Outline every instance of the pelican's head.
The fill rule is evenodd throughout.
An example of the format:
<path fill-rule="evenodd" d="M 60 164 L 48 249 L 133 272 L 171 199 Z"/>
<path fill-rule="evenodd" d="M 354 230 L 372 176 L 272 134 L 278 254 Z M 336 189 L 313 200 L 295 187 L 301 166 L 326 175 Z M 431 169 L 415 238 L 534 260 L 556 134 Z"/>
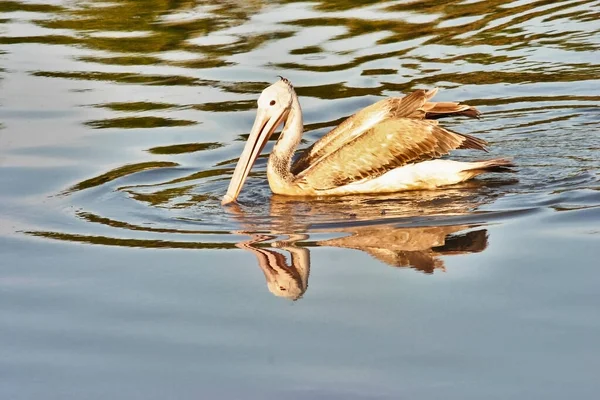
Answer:
<path fill-rule="evenodd" d="M 257 102 L 258 106 L 257 113 L 254 123 L 247 142 L 237 164 L 228 188 L 227 192 L 222 201 L 223 206 L 236 200 L 253 164 L 271 136 L 277 128 L 287 118 L 294 96 L 294 91 L 290 82 L 286 79 L 281 77 L 279 81 L 264 89 Z"/>
<path fill-rule="evenodd" d="M 288 110 L 292 102 L 294 91 L 291 83 L 287 78 L 280 77 L 280 80 L 274 83 L 263 90 L 257 102 L 258 106 L 258 111 L 263 110 L 273 113 L 279 110 Z"/>

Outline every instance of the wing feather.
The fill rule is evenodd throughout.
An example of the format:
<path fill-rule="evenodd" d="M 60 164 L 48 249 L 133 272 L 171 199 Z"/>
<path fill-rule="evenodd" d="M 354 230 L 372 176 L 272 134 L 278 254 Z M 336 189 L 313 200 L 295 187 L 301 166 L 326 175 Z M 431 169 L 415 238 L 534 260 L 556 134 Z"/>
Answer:
<path fill-rule="evenodd" d="M 469 148 L 485 150 L 485 141 L 471 136 L 453 132 L 438 125 L 432 121 L 407 118 L 388 118 L 358 135 L 354 136 L 342 146 L 334 149 L 298 174 L 296 179 L 308 185 L 317 190 L 324 190 L 348 184 L 369 177 L 380 175 L 390 170 L 406 164 L 439 157 L 457 148 Z"/>
<path fill-rule="evenodd" d="M 387 98 L 371 105 L 361 110 L 348 118 L 335 128 L 304 151 L 303 155 L 293 164 L 291 173 L 297 174 L 326 157 L 334 150 L 342 147 L 347 143 L 376 125 L 383 121 L 390 118 L 395 118 L 408 117 L 418 112 L 424 105 L 437 91 L 437 88 L 429 91 L 422 90 L 418 90 L 400 98 Z M 424 115 L 425 111 L 420 111 Z"/>
<path fill-rule="evenodd" d="M 452 116 L 464 116 L 472 118 L 480 118 L 481 114 L 475 107 L 464 104 L 453 102 L 426 102 L 422 108 L 424 114 L 424 118 L 429 119 L 435 119 Z"/>

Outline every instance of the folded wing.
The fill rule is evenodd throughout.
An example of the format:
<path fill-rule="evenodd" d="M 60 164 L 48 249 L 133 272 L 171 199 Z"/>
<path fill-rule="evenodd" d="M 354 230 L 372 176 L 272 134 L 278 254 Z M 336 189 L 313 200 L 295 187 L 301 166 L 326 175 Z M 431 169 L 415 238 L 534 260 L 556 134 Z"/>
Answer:
<path fill-rule="evenodd" d="M 452 103 L 426 103 L 437 91 L 418 90 L 402 98 L 393 98 L 380 101 L 354 115 L 309 148 L 293 167 L 298 183 L 308 185 L 317 190 L 324 190 L 345 185 L 368 177 L 372 178 L 381 175 L 390 170 L 409 163 L 418 162 L 439 157 L 457 148 L 464 148 L 485 150 L 486 142 L 475 137 L 454 132 L 439 126 L 436 121 L 423 119 L 428 113 L 437 112 L 440 117 L 445 114 L 468 113 L 479 113 L 473 107 Z"/>
<path fill-rule="evenodd" d="M 437 88 L 429 91 L 422 90 L 418 90 L 402 98 L 387 98 L 371 105 L 363 109 L 346 119 L 342 123 L 306 149 L 302 155 L 292 166 L 292 173 L 297 174 L 329 154 L 334 150 L 343 147 L 346 143 L 359 136 L 374 126 L 392 117 L 401 118 L 401 117 L 420 118 L 424 117 L 426 113 L 423 107 L 429 99 L 435 95 Z"/>

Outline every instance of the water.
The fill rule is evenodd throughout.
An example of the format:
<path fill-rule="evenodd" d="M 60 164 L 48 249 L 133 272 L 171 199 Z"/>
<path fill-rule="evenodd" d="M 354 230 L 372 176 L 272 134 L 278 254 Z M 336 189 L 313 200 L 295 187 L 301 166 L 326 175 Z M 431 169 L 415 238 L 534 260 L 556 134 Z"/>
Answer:
<path fill-rule="evenodd" d="M 276 2 L 50 1 L 0 1 L 0 299 L 0 398 L 7 399 L 321 398 L 366 399 L 595 398 L 598 392 L 600 306 L 598 261 L 600 254 L 600 1 L 530 1 L 380 2 L 368 1 Z M 219 203 L 253 121 L 257 96 L 280 74 L 294 82 L 305 116 L 304 148 L 349 115 L 380 98 L 438 86 L 438 100 L 460 100 L 482 109 L 483 120 L 448 119 L 446 126 L 490 141 L 490 157 L 511 156 L 519 167 L 517 174 L 491 175 L 442 191 L 310 200 L 272 196 L 265 179 L 266 156 L 259 159 L 236 207 L 222 208 Z M 482 155 L 461 150 L 451 157 L 465 161 Z"/>

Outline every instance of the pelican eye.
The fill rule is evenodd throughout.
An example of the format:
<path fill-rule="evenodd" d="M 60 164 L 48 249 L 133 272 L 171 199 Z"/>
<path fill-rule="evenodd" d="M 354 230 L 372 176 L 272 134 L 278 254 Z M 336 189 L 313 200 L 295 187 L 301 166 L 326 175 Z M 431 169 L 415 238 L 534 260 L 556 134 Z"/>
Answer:
<path fill-rule="evenodd" d="M 270 102 L 270 106 L 272 106 L 276 104 L 276 101 L 275 100 L 271 100 Z"/>

